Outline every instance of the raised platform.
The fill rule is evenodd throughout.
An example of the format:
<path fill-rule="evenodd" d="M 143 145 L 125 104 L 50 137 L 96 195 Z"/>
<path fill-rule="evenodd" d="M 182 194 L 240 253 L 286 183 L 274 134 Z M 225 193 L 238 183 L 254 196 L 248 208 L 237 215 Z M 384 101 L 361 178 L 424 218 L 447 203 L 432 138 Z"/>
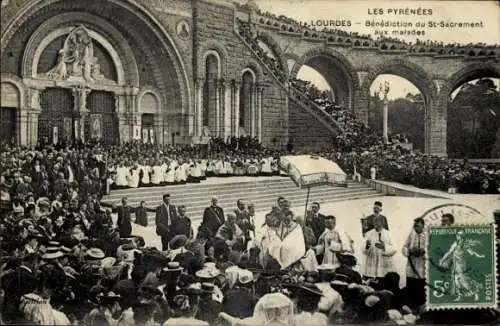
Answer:
<path fill-rule="evenodd" d="M 133 188 L 112 191 L 110 195 L 104 197 L 103 202 L 119 205 L 122 197 L 126 196 L 130 205 L 134 207 L 138 206 L 142 200 L 146 201 L 146 206 L 151 208 L 155 207 L 161 203 L 163 194 L 170 193 L 172 204 L 179 205 L 186 205 L 188 216 L 194 221 L 202 218 L 204 208 L 210 205 L 211 197 L 216 196 L 219 200 L 219 205 L 226 211 L 235 209 L 237 200 L 244 199 L 247 203 L 252 202 L 258 212 L 270 210 L 280 195 L 291 201 L 292 206 L 302 206 L 306 203 L 307 189 L 300 189 L 287 177 L 274 176 L 276 177 L 244 177 L 210 178 L 198 184 L 189 184 L 159 187 Z M 342 187 L 324 186 L 311 188 L 309 200 L 322 203 L 342 201 L 382 196 L 380 191 L 371 188 L 367 185 L 358 183 L 349 183 L 347 188 Z M 150 223 L 154 223 L 154 213 L 150 213 L 149 217 Z"/>

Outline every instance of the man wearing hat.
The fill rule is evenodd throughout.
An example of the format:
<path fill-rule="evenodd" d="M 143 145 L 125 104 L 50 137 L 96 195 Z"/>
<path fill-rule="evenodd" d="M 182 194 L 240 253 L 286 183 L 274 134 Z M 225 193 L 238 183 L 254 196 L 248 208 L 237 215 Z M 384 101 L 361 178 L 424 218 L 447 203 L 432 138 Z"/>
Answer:
<path fill-rule="evenodd" d="M 374 202 L 373 210 L 373 214 L 369 215 L 368 217 L 364 218 L 361 219 L 362 227 L 362 232 L 363 236 L 369 231 L 373 229 L 374 227 L 373 219 L 377 216 L 380 216 L 382 220 L 382 225 L 384 229 L 388 230 L 388 226 L 387 219 L 385 216 L 380 214 L 382 210 L 382 202 L 378 201 Z"/>
<path fill-rule="evenodd" d="M 335 276 L 336 280 L 342 281 L 351 284 L 351 283 L 362 284 L 362 277 L 360 273 L 353 269 L 357 265 L 356 259 L 353 253 L 349 251 L 344 251 L 337 253 L 338 260 L 341 265 L 335 269 Z"/>
<path fill-rule="evenodd" d="M 202 283 L 200 289 L 201 291 L 199 309 L 196 318 L 203 321 L 207 322 L 211 325 L 215 324 L 216 321 L 219 315 L 223 310 L 223 305 L 213 299 L 214 289 L 215 291 L 215 285 L 210 283 Z"/>

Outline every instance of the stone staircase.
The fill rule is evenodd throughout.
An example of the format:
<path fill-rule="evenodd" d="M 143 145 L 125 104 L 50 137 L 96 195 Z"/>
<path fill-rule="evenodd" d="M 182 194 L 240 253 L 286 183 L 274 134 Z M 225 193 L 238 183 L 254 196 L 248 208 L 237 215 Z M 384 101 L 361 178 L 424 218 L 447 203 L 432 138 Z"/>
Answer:
<path fill-rule="evenodd" d="M 292 207 L 304 206 L 306 201 L 307 189 L 300 189 L 287 177 L 277 177 L 259 178 L 254 181 L 247 177 L 233 177 L 225 183 L 216 183 L 214 179 L 203 181 L 199 184 L 192 184 L 131 189 L 115 190 L 103 198 L 103 202 L 119 205 L 123 196 L 128 198 L 129 205 L 136 208 L 142 200 L 146 201 L 146 207 L 154 208 L 161 203 L 163 194 L 169 193 L 171 197 L 171 202 L 176 205 L 186 205 L 188 215 L 192 221 L 200 220 L 205 207 L 209 206 L 212 196 L 218 197 L 220 206 L 226 211 L 236 208 L 236 201 L 240 198 L 253 203 L 257 212 L 269 211 L 279 196 L 283 196 L 291 202 Z M 324 203 L 382 196 L 379 191 L 371 189 L 367 185 L 356 183 L 348 183 L 348 187 L 321 186 L 311 188 L 309 202 L 316 201 Z M 149 213 L 149 225 L 154 224 L 154 213 Z"/>
<path fill-rule="evenodd" d="M 247 46 L 249 50 L 257 59 L 283 90 L 287 91 L 290 99 L 297 102 L 300 107 L 322 124 L 334 135 L 344 133 L 343 129 L 331 114 L 329 114 L 320 107 L 305 94 L 292 85 L 287 85 L 286 76 L 279 74 L 269 66 L 265 59 L 256 49 L 259 49 L 256 44 L 250 44 L 251 40 L 242 32 L 245 27 L 243 22 L 236 19 L 235 24 L 235 34 L 239 37 L 243 44 Z"/>

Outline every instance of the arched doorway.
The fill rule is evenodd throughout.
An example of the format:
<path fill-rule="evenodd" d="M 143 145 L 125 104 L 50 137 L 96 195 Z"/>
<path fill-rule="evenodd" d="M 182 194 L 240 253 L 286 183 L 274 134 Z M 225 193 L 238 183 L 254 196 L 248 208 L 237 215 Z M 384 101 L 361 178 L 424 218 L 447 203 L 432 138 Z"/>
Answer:
<path fill-rule="evenodd" d="M 86 126 L 86 134 L 90 136 L 91 139 L 100 141 L 101 143 L 109 145 L 119 143 L 118 121 L 116 116 L 114 94 L 110 92 L 93 90 L 90 93 L 87 100 L 89 113 L 89 120 Z"/>
<path fill-rule="evenodd" d="M 239 134 L 242 136 L 249 136 L 253 135 L 254 122 L 253 114 L 254 116 L 254 102 L 255 74 L 250 70 L 246 70 L 242 75 L 241 84 L 239 106 Z"/>
<path fill-rule="evenodd" d="M 172 124 L 178 126 L 182 135 L 189 134 L 190 123 L 182 123 L 189 120 L 191 96 L 186 67 L 175 44 L 165 27 L 158 19 L 142 6 L 137 6 L 132 2 L 108 1 L 104 7 L 102 0 L 89 0 L 84 2 L 52 1 L 30 3 L 23 7 L 23 11 L 11 18 L 6 31 L 2 33 L 1 52 L 2 72 L 11 74 L 30 80 L 40 88 L 57 86 L 66 89 L 83 86 L 92 90 L 112 93 L 114 96 L 98 95 L 98 102 L 114 103 L 119 135 L 114 135 L 113 140 L 128 141 L 132 139 L 134 128 L 140 128 L 140 122 L 134 125 L 135 120 L 128 117 L 129 114 L 137 114 L 137 97 L 143 87 L 151 87 L 157 89 L 163 105 L 157 120 L 158 135 L 163 135 L 165 129 Z M 81 26 L 85 27 L 92 41 L 94 51 L 87 51 L 91 64 L 84 67 L 82 76 L 87 77 L 92 76 L 84 81 L 71 79 L 79 74 L 73 65 L 66 75 L 63 70 L 58 69 L 47 75 L 58 63 L 59 50 L 63 50 L 68 35 Z M 95 95 L 88 93 L 86 107 L 80 105 L 81 100 L 75 99 L 79 117 L 87 119 L 76 128 L 87 132 L 91 114 L 110 114 L 107 108 L 101 108 L 107 112 L 90 112 L 90 103 Z M 34 133 L 49 135 L 47 113 L 41 112 L 41 131 L 35 131 L 37 124 L 33 123 Z M 36 113 L 38 107 L 34 105 L 31 96 L 33 89 L 28 88 L 25 93 L 30 96 L 27 107 Z M 106 82 L 98 78 L 94 78 L 92 71 L 95 71 L 97 76 L 104 75 Z M 36 136 L 27 140 L 32 144 L 37 142 Z M 103 130 L 110 122 L 103 119 Z M 71 60 L 61 60 L 72 66 Z M 23 48 L 17 44 L 26 44 Z M 63 131 L 63 125 L 57 128 Z M 48 108 L 41 108 L 46 110 L 55 111 Z M 40 100 L 43 95 L 41 90 Z"/>
<path fill-rule="evenodd" d="M 16 143 L 17 137 L 17 118 L 20 106 L 20 96 L 19 91 L 16 86 L 10 83 L 5 82 L 1 84 L 1 95 L 0 118 L 0 143 L 12 144 Z"/>
<path fill-rule="evenodd" d="M 38 119 L 38 138 L 41 143 L 46 144 L 69 143 L 73 142 L 75 138 L 74 120 L 73 116 L 74 100 L 73 95 L 70 89 L 60 88 L 47 88 L 41 92 L 40 98 L 41 112 Z"/>
<path fill-rule="evenodd" d="M 155 142 L 154 121 L 155 117 L 154 114 L 148 113 L 146 113 L 141 115 L 141 136 L 143 143 L 149 143 L 153 144 Z"/>

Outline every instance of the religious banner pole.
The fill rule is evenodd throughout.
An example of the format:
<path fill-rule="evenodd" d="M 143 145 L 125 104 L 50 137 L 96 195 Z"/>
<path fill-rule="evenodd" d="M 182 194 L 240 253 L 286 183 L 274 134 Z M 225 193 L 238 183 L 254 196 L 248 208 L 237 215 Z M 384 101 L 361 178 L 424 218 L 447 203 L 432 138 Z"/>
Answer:
<path fill-rule="evenodd" d="M 304 219 L 304 223 L 305 223 L 307 216 L 307 211 L 309 199 L 310 193 L 310 188 L 311 190 L 310 186 L 307 187 L 308 191 L 307 189 L 307 194 L 305 208 Z"/>

